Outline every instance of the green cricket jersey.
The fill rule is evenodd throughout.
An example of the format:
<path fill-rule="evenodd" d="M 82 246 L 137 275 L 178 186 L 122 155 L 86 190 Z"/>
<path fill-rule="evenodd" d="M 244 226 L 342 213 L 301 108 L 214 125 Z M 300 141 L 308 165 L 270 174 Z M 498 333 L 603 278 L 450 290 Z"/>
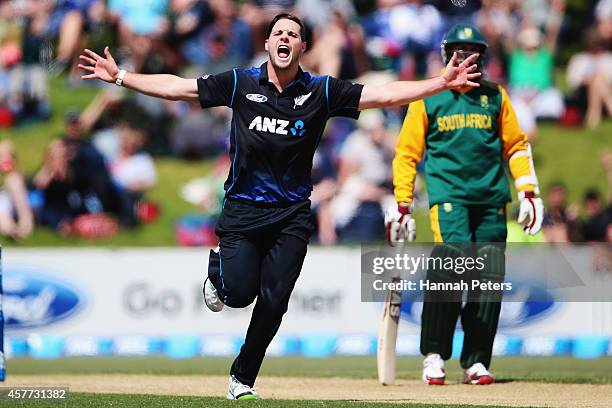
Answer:
<path fill-rule="evenodd" d="M 411 202 L 417 163 L 425 157 L 425 174 L 430 206 L 445 203 L 475 204 L 503 207 L 511 198 L 504 168 L 506 162 L 510 161 L 510 170 L 516 182 L 517 189 L 533 191 L 537 185 L 526 136 L 521 130 L 505 90 L 499 85 L 483 80 L 480 87 L 469 89 L 464 92 L 449 90 L 410 104 L 399 138 L 393 164 L 395 193 L 397 202 Z"/>

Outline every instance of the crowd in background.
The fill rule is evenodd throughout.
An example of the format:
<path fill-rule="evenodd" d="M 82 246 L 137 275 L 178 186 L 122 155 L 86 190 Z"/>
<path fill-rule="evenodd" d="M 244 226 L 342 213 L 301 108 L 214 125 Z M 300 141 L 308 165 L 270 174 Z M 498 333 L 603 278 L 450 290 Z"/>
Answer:
<path fill-rule="evenodd" d="M 458 22 L 469 22 L 480 28 L 488 41 L 485 76 L 507 87 L 522 128 L 533 141 L 537 139 L 537 121 L 550 120 L 566 125 L 595 127 L 612 112 L 612 0 L 578 2 L 584 18 L 573 19 L 567 8 L 576 2 L 561 0 L 468 0 L 464 8 L 443 0 L 0 0 L 0 128 L 51 117 L 48 81 L 57 76 L 69 86 L 83 86 L 75 61 L 84 46 L 97 50 L 109 44 L 121 67 L 145 73 L 174 73 L 190 78 L 238 67 L 257 66 L 268 58 L 263 48 L 266 24 L 277 12 L 290 11 L 305 19 L 308 50 L 301 65 L 310 72 L 371 84 L 381 83 L 394 79 L 413 79 L 436 75 L 443 69 L 439 45 L 447 28 Z M 169 155 L 187 160 L 214 159 L 212 174 L 182 187 L 181 196 L 214 217 L 219 212 L 222 187 L 229 164 L 227 154 L 229 110 L 225 108 L 201 109 L 197 103 L 163 101 L 105 86 L 84 111 L 65 112 L 65 132 L 49 143 L 44 161 L 35 175 L 19 177 L 10 143 L 0 144 L 0 166 L 4 187 L 0 197 L 0 233 L 18 239 L 30 234 L 34 222 L 51 227 L 63 235 L 110 236 L 120 227 L 131 228 L 156 218 L 158 207 L 146 200 L 146 191 L 158 182 L 153 156 Z M 317 220 L 316 240 L 322 244 L 349 243 L 378 240 L 383 236 L 383 209 L 391 197 L 393 146 L 406 109 L 366 110 L 357 123 L 339 118 L 329 124 L 314 161 L 313 217 Z M 547 241 L 612 241 L 612 199 L 595 190 L 587 192 L 581 210 L 565 203 L 565 185 L 544 186 L 548 212 L 543 235 Z M 428 205 L 420 178 L 417 182 L 416 204 L 423 209 Z M 602 164 L 612 181 L 612 153 L 602 151 Z"/>

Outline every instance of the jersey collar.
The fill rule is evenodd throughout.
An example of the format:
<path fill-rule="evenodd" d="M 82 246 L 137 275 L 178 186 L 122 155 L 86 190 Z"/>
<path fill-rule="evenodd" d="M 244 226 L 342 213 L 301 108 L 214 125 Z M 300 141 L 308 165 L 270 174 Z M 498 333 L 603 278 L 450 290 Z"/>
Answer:
<path fill-rule="evenodd" d="M 298 67 L 297 77 L 284 89 L 287 89 L 296 85 L 302 86 L 304 89 L 306 86 L 306 75 L 302 68 Z M 270 83 L 267 70 L 267 61 L 260 66 L 259 84 L 266 84 Z"/>

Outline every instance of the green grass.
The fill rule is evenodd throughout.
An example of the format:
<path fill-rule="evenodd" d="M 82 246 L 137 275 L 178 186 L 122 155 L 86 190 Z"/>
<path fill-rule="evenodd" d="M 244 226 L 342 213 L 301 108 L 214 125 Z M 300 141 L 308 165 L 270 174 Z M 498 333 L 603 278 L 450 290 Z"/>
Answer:
<path fill-rule="evenodd" d="M 35 360 L 27 358 L 12 359 L 7 362 L 7 371 L 9 375 L 28 374 L 88 374 L 111 373 L 137 374 L 190 375 L 226 375 L 232 360 L 228 358 L 201 358 L 182 360 L 174 360 L 163 357 L 147 357 L 145 358 L 68 358 L 57 360 Z M 566 383 L 589 383 L 612 384 L 612 357 L 593 360 L 581 360 L 568 357 L 498 357 L 493 360 L 492 369 L 498 381 L 524 381 Z M 336 357 L 320 359 L 314 359 L 298 357 L 283 357 L 281 358 L 265 358 L 261 374 L 267 376 L 345 377 L 350 378 L 376 378 L 375 357 Z M 397 376 L 401 379 L 420 379 L 421 357 L 403 357 L 397 359 Z M 460 380 L 462 371 L 456 360 L 451 360 L 447 365 L 447 372 L 450 380 Z"/>
<path fill-rule="evenodd" d="M 49 407 L 53 408 L 60 407 L 103 407 L 114 406 L 139 408 L 144 407 L 156 408 L 179 407 L 234 407 L 239 406 L 282 408 L 307 408 L 311 407 L 324 408 L 362 407 L 375 408 L 387 408 L 398 405 L 390 403 L 380 403 L 349 401 L 283 400 L 266 400 L 242 402 L 229 401 L 222 398 L 204 397 L 172 396 L 142 395 L 110 394 L 70 393 L 65 402 L 47 402 L 23 403 L 11 402 L 11 406 L 18 406 Z M 424 404 L 402 403 L 401 407 L 412 408 L 478 408 L 479 406 L 470 405 Z M 486 406 L 495 408 L 498 406 Z"/>
<path fill-rule="evenodd" d="M 592 186 L 607 194 L 606 178 L 599 160 L 599 153 L 605 146 L 612 146 L 612 121 L 608 120 L 595 130 L 587 130 L 579 128 L 564 128 L 551 124 L 541 124 L 534 148 L 536 166 L 543 190 L 553 181 L 562 181 L 568 188 L 568 198 L 570 202 L 580 201 L 585 191 Z M 178 195 L 181 185 L 190 179 L 205 175 L 210 167 L 208 162 L 190 162 L 169 158 L 157 159 L 159 183 L 150 193 L 150 197 L 161 205 L 162 217 L 153 224 L 143 226 L 133 231 L 122 231 L 111 240 L 58 239 L 55 233 L 43 228 L 37 228 L 32 236 L 22 242 L 1 242 L 7 246 L 109 246 L 113 247 L 130 246 L 175 246 L 174 225 L 183 214 L 197 212 L 195 207 L 183 201 Z M 32 175 L 41 164 L 48 141 L 62 133 L 64 112 L 70 107 L 84 108 L 93 98 L 98 89 L 89 87 L 75 88 L 67 86 L 63 78 L 50 82 L 50 92 L 54 116 L 49 122 L 26 125 L 10 130 L 0 129 L 0 138 L 9 138 L 14 142 L 21 167 L 27 175 Z M 419 231 L 419 241 L 432 241 L 428 218 L 424 211 L 416 215 Z"/>

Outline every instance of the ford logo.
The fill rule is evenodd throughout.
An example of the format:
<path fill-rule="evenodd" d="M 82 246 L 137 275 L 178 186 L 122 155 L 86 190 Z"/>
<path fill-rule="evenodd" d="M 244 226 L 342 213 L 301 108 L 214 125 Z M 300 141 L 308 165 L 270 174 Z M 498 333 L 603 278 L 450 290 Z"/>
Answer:
<path fill-rule="evenodd" d="M 267 97 L 263 95 L 259 94 L 248 94 L 247 93 L 246 98 L 254 102 L 261 103 L 263 103 L 267 101 Z"/>
<path fill-rule="evenodd" d="M 555 302 L 554 298 L 546 289 L 536 286 L 520 282 L 512 281 L 513 289 L 512 294 L 504 295 L 504 300 L 500 314 L 499 325 L 499 329 L 510 328 L 515 328 L 527 325 L 540 318 L 544 317 L 554 310 Z M 420 325 L 422 308 L 422 302 L 406 301 L 402 301 L 401 308 L 401 318 L 415 324 Z M 418 297 L 418 294 L 413 294 Z"/>
<path fill-rule="evenodd" d="M 13 330 L 44 327 L 68 318 L 77 312 L 82 306 L 84 302 L 78 291 L 72 286 L 52 276 L 40 274 L 29 270 L 10 268 L 4 268 L 3 281 L 4 292 L 3 301 L 3 307 L 6 330 Z"/>

